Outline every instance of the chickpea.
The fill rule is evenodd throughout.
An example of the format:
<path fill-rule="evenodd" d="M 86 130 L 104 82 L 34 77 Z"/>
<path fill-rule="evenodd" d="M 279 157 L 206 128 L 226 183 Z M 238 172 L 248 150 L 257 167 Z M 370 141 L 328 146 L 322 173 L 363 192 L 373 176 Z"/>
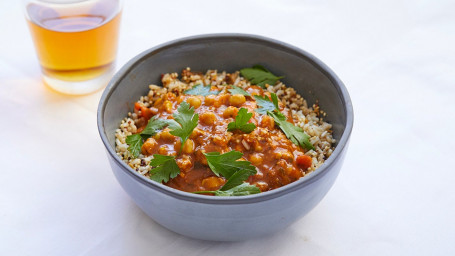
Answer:
<path fill-rule="evenodd" d="M 177 162 L 177 164 L 181 170 L 186 171 L 190 169 L 193 165 L 193 164 L 190 159 L 179 159 L 175 162 Z"/>
<path fill-rule="evenodd" d="M 217 97 L 214 103 L 214 106 L 217 108 L 226 103 L 230 97 L 230 95 L 228 94 L 223 94 L 225 95 L 221 95 Z"/>
<path fill-rule="evenodd" d="M 142 154 L 146 155 L 150 155 L 154 153 L 153 151 L 155 150 L 158 145 L 157 141 L 153 138 L 148 138 L 144 143 L 141 148 L 141 150 Z"/>
<path fill-rule="evenodd" d="M 194 152 L 194 141 L 191 139 L 187 139 L 184 145 L 183 146 L 183 150 L 182 148 L 183 153 L 190 154 Z"/>
<path fill-rule="evenodd" d="M 263 160 L 262 154 L 254 153 L 256 154 L 251 155 L 250 160 L 250 162 L 254 165 L 258 165 L 262 164 Z"/>
<path fill-rule="evenodd" d="M 158 153 L 162 155 L 167 155 L 168 151 L 166 147 L 165 146 L 161 146 L 158 150 Z"/>
<path fill-rule="evenodd" d="M 170 135 L 169 129 L 166 129 L 162 131 L 163 132 L 158 133 L 159 138 L 169 141 L 173 141 L 175 138 L 175 136 L 171 134 Z"/>
<path fill-rule="evenodd" d="M 199 99 L 199 98 L 195 96 L 192 96 L 188 98 L 187 101 L 190 105 L 196 109 L 200 107 L 202 102 L 201 103 L 201 99 Z"/>
<path fill-rule="evenodd" d="M 262 152 L 263 151 L 263 147 L 256 141 L 254 146 L 254 150 L 257 152 Z"/>
<path fill-rule="evenodd" d="M 176 95 L 174 93 L 170 92 L 168 92 L 167 94 L 166 92 L 165 99 L 170 100 L 174 100 L 176 99 Z"/>
<path fill-rule="evenodd" d="M 207 125 L 213 125 L 215 123 L 216 119 L 216 115 L 212 112 L 209 111 L 202 114 L 201 115 L 199 118 L 201 122 Z"/>
<path fill-rule="evenodd" d="M 287 150 L 283 149 L 280 149 L 273 152 L 273 154 L 276 160 L 277 159 L 293 159 L 293 155 Z"/>
<path fill-rule="evenodd" d="M 192 132 L 190 136 L 191 139 L 193 139 L 204 134 L 205 132 L 202 130 L 196 127 Z"/>
<path fill-rule="evenodd" d="M 178 139 L 176 141 L 175 139 L 174 145 L 174 149 L 176 152 L 180 152 L 181 146 L 181 141 L 182 140 Z"/>
<path fill-rule="evenodd" d="M 216 97 L 215 95 L 209 95 L 205 97 L 204 104 L 208 106 L 210 106 L 214 104 Z"/>
<path fill-rule="evenodd" d="M 238 112 L 238 108 L 231 106 L 230 106 L 224 110 L 223 115 L 224 118 L 228 118 L 230 117 L 234 118 L 237 114 Z"/>
<path fill-rule="evenodd" d="M 260 122 L 260 126 L 264 128 L 268 128 L 269 130 L 273 130 L 275 125 L 274 119 L 271 117 L 267 115 L 263 115 L 262 118 L 262 120 Z"/>
<path fill-rule="evenodd" d="M 182 95 L 178 96 L 176 100 L 178 104 L 179 104 L 184 101 L 184 97 L 185 96 Z"/>
<path fill-rule="evenodd" d="M 230 104 L 236 106 L 240 106 L 247 101 L 246 100 L 246 99 L 244 95 L 240 94 L 236 94 L 231 96 L 230 95 L 229 102 Z"/>
<path fill-rule="evenodd" d="M 158 99 L 154 102 L 154 106 L 157 107 L 162 104 L 163 100 L 164 99 L 160 98 Z"/>
<path fill-rule="evenodd" d="M 223 183 L 223 179 L 218 177 L 212 176 L 213 177 L 209 177 L 202 180 L 202 186 L 206 188 L 204 189 L 211 190 L 217 190 Z"/>
<path fill-rule="evenodd" d="M 163 106 L 163 110 L 169 113 L 172 113 L 173 111 L 172 106 L 173 108 L 172 103 L 172 102 L 167 100 L 165 102 L 164 100 Z"/>

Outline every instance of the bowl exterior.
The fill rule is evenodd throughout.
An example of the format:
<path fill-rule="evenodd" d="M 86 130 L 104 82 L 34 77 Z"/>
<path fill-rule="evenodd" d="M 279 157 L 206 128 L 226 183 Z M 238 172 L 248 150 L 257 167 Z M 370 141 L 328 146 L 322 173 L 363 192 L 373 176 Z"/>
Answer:
<path fill-rule="evenodd" d="M 155 221 L 168 229 L 180 234 L 197 239 L 217 241 L 239 241 L 273 234 L 285 228 L 305 215 L 319 203 L 332 186 L 339 172 L 343 162 L 346 148 L 341 157 L 331 166 L 331 170 L 313 182 L 302 188 L 268 200 L 247 203 L 227 204 L 214 204 L 189 201 L 163 193 L 137 181 L 133 176 L 127 174 L 122 166 L 108 153 L 108 158 L 114 174 L 121 186 L 142 210 Z"/>
<path fill-rule="evenodd" d="M 108 158 L 115 177 L 126 192 L 147 215 L 166 228 L 183 235 L 204 240 L 225 241 L 243 240 L 268 235 L 283 229 L 305 215 L 319 203 L 333 185 L 342 165 L 353 124 L 352 106 L 347 92 L 342 83 L 331 70 L 313 56 L 297 48 L 274 40 L 251 35 L 224 34 L 200 36 L 178 40 L 151 49 L 135 57 L 116 74 L 107 87 L 100 101 L 98 112 L 98 125 L 100 134 L 107 151 Z M 321 167 L 298 181 L 275 190 L 250 196 L 231 198 L 218 198 L 187 193 L 170 188 L 152 181 L 137 173 L 125 164 L 115 153 L 115 132 L 121 120 L 140 96 L 148 92 L 147 84 L 159 84 L 160 74 L 170 72 L 189 66 L 197 70 L 202 70 L 215 67 L 221 70 L 232 71 L 255 64 L 264 64 L 276 74 L 287 74 L 283 81 L 293 87 L 308 100 L 309 105 L 318 100 L 321 108 L 328 114 L 326 120 L 333 124 L 333 134 L 338 143 L 334 152 Z"/>

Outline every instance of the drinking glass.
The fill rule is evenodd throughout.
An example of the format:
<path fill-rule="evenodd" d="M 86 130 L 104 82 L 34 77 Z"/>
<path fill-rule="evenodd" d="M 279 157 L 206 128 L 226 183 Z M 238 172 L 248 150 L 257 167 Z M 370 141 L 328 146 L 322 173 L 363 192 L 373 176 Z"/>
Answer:
<path fill-rule="evenodd" d="M 43 75 L 43 80 L 45 84 L 59 92 L 74 95 L 88 94 L 103 88 L 111 78 L 114 71 L 122 6 L 122 0 L 23 0 L 26 17 L 33 40 Z"/>

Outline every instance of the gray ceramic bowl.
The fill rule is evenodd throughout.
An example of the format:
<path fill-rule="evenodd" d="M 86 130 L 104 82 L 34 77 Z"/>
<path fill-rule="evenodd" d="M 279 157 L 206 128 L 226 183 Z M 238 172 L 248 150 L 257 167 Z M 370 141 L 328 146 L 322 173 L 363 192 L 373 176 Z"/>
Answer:
<path fill-rule="evenodd" d="M 128 62 L 113 78 L 105 90 L 100 101 L 97 120 L 100 136 L 106 148 L 109 161 L 115 176 L 122 187 L 142 210 L 154 220 L 168 229 L 187 236 L 206 240 L 227 241 L 242 240 L 271 234 L 283 229 L 305 215 L 319 203 L 333 184 L 341 168 L 353 124 L 353 110 L 348 93 L 344 85 L 328 67 L 315 57 L 300 49 L 282 42 L 254 35 L 236 34 L 212 34 L 185 38 L 169 42 L 145 51 Z M 322 166 L 312 173 L 295 182 L 278 189 L 254 195 L 239 197 L 215 197 L 186 193 L 155 182 L 135 172 L 115 154 L 115 132 L 120 122 L 133 108 L 134 102 L 147 93 L 149 84 L 160 84 L 160 75 L 169 72 L 178 72 L 188 66 L 195 70 L 203 71 L 209 69 L 233 71 L 261 63 L 275 74 L 285 75 L 283 82 L 287 85 L 293 87 L 308 100 L 310 104 L 318 100 L 321 108 L 328 114 L 326 120 L 333 124 L 333 134 L 337 142 L 335 150 Z"/>

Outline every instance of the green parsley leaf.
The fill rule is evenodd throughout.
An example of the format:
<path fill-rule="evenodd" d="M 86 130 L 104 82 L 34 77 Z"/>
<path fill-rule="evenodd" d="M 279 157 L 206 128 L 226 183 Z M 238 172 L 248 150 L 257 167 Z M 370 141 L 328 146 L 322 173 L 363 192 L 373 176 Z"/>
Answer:
<path fill-rule="evenodd" d="M 167 126 L 172 129 L 180 128 L 180 125 L 172 119 L 160 119 L 155 116 L 149 120 L 147 125 L 141 133 L 131 135 L 127 136 L 126 141 L 128 145 L 128 150 L 134 157 L 138 157 L 141 150 L 142 144 L 143 146 L 143 141 L 150 137 L 156 135 L 157 131 L 161 130 Z"/>
<path fill-rule="evenodd" d="M 190 105 L 186 102 L 182 102 L 177 110 L 179 112 L 172 114 L 175 120 L 180 126 L 173 127 L 173 129 L 169 132 L 173 135 L 181 138 L 181 146 L 183 146 L 190 135 L 198 123 L 199 115 L 194 113 L 196 112 L 192 106 L 190 109 Z"/>
<path fill-rule="evenodd" d="M 249 184 L 245 182 L 228 190 L 204 191 L 200 191 L 194 192 L 192 193 L 201 194 L 213 194 L 216 196 L 242 196 L 260 193 L 260 189 L 258 187 Z"/>
<path fill-rule="evenodd" d="M 247 92 L 241 88 L 236 86 L 232 85 L 232 89 L 228 89 L 228 90 L 232 95 L 239 94 L 246 96 L 251 96 L 250 93 Z"/>
<path fill-rule="evenodd" d="M 228 190 L 219 190 L 215 191 L 215 196 L 242 196 L 260 193 L 260 189 L 257 187 L 253 185 L 251 185 L 247 183 L 242 183 L 242 184 L 232 188 Z"/>
<path fill-rule="evenodd" d="M 280 112 L 279 107 L 277 95 L 275 93 L 271 93 L 271 98 L 274 105 L 275 106 L 275 110 L 279 112 Z"/>
<path fill-rule="evenodd" d="M 244 155 L 240 152 L 235 150 L 222 154 L 218 152 L 214 152 L 204 153 L 206 157 L 208 164 L 210 168 L 217 176 L 221 175 L 228 179 L 235 173 L 239 171 L 244 169 L 254 171 L 256 174 L 256 169 L 250 162 L 246 161 L 236 161 Z"/>
<path fill-rule="evenodd" d="M 256 174 L 256 170 L 247 169 L 243 169 L 234 173 L 227 181 L 219 190 L 224 191 L 231 189 L 242 184 L 243 184 L 244 181 L 248 179 L 249 176 Z"/>
<path fill-rule="evenodd" d="M 273 118 L 283 132 L 284 132 L 288 139 L 289 139 L 295 144 L 308 149 L 314 149 L 314 147 L 309 140 L 310 136 L 305 133 L 303 129 L 299 127 L 294 125 L 291 123 L 286 121 L 286 118 L 282 113 L 278 112 L 272 112 L 268 111 L 267 114 Z"/>
<path fill-rule="evenodd" d="M 170 129 L 175 129 L 181 126 L 175 121 L 171 119 L 160 119 L 155 116 L 149 120 L 149 121 L 147 125 L 141 133 L 141 135 L 149 136 L 154 136 L 157 132 L 158 131 L 163 129 L 164 127 L 169 126 Z"/>
<path fill-rule="evenodd" d="M 134 157 L 138 157 L 139 154 L 141 150 L 141 148 L 143 144 L 143 139 L 140 134 L 135 134 L 127 136 L 126 141 L 126 142 L 128 145 L 128 150 Z"/>
<path fill-rule="evenodd" d="M 165 181 L 165 183 L 169 181 L 169 179 L 174 178 L 180 173 L 180 170 L 177 164 L 174 156 L 168 156 L 164 155 L 154 154 L 153 156 L 154 158 L 150 161 L 150 165 L 155 168 L 150 170 L 151 178 L 150 176 L 151 179 L 160 183 Z"/>
<path fill-rule="evenodd" d="M 167 124 L 167 126 L 168 128 L 172 130 L 174 130 L 180 128 L 179 122 L 178 124 L 175 120 L 171 119 L 167 119 L 163 121 Z"/>
<path fill-rule="evenodd" d="M 271 72 L 268 70 L 263 66 L 259 64 L 254 65 L 252 68 L 262 70 L 265 72 Z"/>
<path fill-rule="evenodd" d="M 256 65 L 251 68 L 245 68 L 240 70 L 240 74 L 248 80 L 251 82 L 249 83 L 255 84 L 264 88 L 266 84 L 273 85 L 280 79 L 285 78 L 282 76 L 277 77 L 264 67 L 260 65 Z"/>
<path fill-rule="evenodd" d="M 265 96 L 261 97 L 262 96 L 254 95 L 254 99 L 255 98 L 257 105 L 262 108 L 259 108 L 255 109 L 256 112 L 260 114 L 267 114 L 268 111 L 273 111 L 275 110 L 279 112 L 278 99 L 275 93 L 271 93 L 272 102 L 269 97 Z"/>
<path fill-rule="evenodd" d="M 211 91 L 211 85 L 205 86 L 203 84 L 199 84 L 192 87 L 193 88 L 184 91 L 185 94 L 190 95 L 200 95 L 204 96 L 211 95 L 215 95 L 219 94 L 219 91 Z"/>
<path fill-rule="evenodd" d="M 252 175 L 256 174 L 256 168 L 247 161 L 236 161 L 244 155 L 240 152 L 236 151 L 231 151 L 224 154 L 217 152 L 204 153 L 210 168 L 217 176 L 222 175 L 228 179 L 226 183 L 219 189 L 215 191 L 198 191 L 193 193 L 200 194 L 213 194 L 216 196 L 240 196 L 260 193 L 259 187 L 243 182 L 246 180 Z"/>
<path fill-rule="evenodd" d="M 254 113 L 249 113 L 246 108 L 240 108 L 240 109 L 236 117 L 234 122 L 230 122 L 228 125 L 228 131 L 240 130 L 241 131 L 245 133 L 251 133 L 256 127 L 256 125 L 252 123 L 248 123 L 248 122 L 251 118 L 253 114 Z"/>

